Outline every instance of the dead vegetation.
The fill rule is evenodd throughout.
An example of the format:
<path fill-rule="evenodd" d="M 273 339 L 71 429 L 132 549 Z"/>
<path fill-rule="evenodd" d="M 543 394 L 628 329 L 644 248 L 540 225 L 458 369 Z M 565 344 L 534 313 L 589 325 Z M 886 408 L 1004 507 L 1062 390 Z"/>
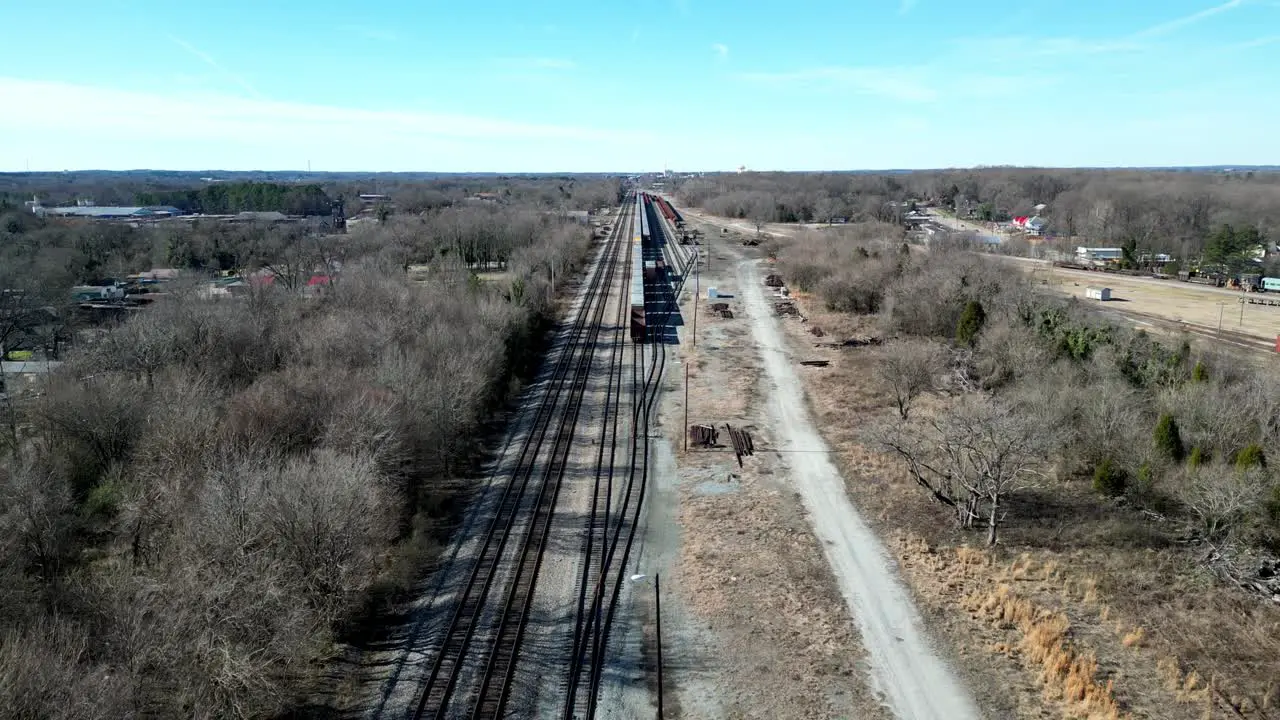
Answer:
<path fill-rule="evenodd" d="M 803 376 L 826 435 L 837 451 L 855 502 L 886 532 L 922 539 L 901 544 L 900 561 L 918 596 L 956 650 L 974 685 L 987 688 L 1000 716 L 1039 717 L 1046 702 L 1068 717 L 1271 717 L 1280 701 L 1276 678 L 1280 613 L 1264 571 L 1277 547 L 1276 474 L 1264 464 L 1265 447 L 1277 446 L 1274 378 L 1186 345 L 1167 347 L 1144 335 L 1098 322 L 1072 303 L 1045 300 L 955 255 L 932 261 L 967 279 L 960 283 L 887 282 L 878 314 L 835 313 L 819 277 L 794 299 L 803 314 L 835 340 L 818 345 L 817 356 L 832 360 L 828 371 Z M 896 462 L 883 452 L 884 428 L 919 429 L 946 422 L 973 396 L 1027 410 L 1022 422 L 1052 438 L 1026 482 L 1004 498 L 999 544 L 991 551 L 962 550 L 973 541 L 954 511 L 921 490 L 908 462 Z M 879 350 L 840 343 L 839 338 L 898 334 L 887 346 L 927 341 L 955 343 L 945 366 L 914 399 L 905 421 Z M 1160 414 L 1176 416 L 1180 442 L 1188 448 L 1180 461 L 1162 454 L 1154 433 Z M 981 301 L 986 314 L 972 347 L 954 341 L 964 304 Z M 1097 486 L 1094 471 L 1109 460 L 1120 485 Z M 868 259 L 898 257 L 895 242 L 869 246 Z M 815 346 L 803 324 L 787 323 L 797 346 Z M 796 238 L 797 257 L 812 256 L 814 238 Z M 1003 669 L 989 663 L 991 649 L 1011 659 Z M 975 470 L 955 467 L 940 476 L 976 475 Z M 787 266 L 787 247 L 781 248 L 779 266 Z"/>
<path fill-rule="evenodd" d="M 569 271 L 586 248 L 583 230 L 540 240 L 511 256 L 515 277 L 507 288 L 476 283 L 462 267 L 441 262 L 425 285 L 411 282 L 399 264 L 379 255 L 345 262 L 342 278 L 317 297 L 262 287 L 243 300 L 214 300 L 180 290 L 73 355 L 40 391 L 20 398 L 14 441 L 0 459 L 0 715 L 21 717 L 139 717 L 262 718 L 307 708 L 338 639 L 361 640 L 362 621 L 397 598 L 422 572 L 466 487 L 462 478 L 477 458 L 481 424 L 519 384 L 519 371 L 536 361 L 537 333 L 549 315 L 547 262 Z"/>

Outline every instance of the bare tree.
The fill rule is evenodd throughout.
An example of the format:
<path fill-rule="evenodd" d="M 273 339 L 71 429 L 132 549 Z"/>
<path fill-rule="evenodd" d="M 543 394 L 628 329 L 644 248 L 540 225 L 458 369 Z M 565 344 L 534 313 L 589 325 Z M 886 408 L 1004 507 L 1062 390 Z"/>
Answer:
<path fill-rule="evenodd" d="M 760 195 L 753 198 L 746 211 L 748 217 L 755 226 L 756 234 L 760 234 L 764 225 L 776 219 L 776 203 L 773 197 L 769 195 Z"/>
<path fill-rule="evenodd" d="M 972 528 L 982 511 L 987 515 L 988 544 L 996 544 L 1003 510 L 1002 503 L 1008 495 L 1028 485 L 1054 444 L 1055 431 L 1037 423 L 1017 408 L 996 400 L 980 396 L 965 396 L 952 411 L 914 425 L 903 422 L 881 434 L 881 443 L 905 461 L 911 476 L 937 500 L 953 508 L 961 528 Z"/>
<path fill-rule="evenodd" d="M 876 375 L 891 390 L 900 418 L 907 421 L 913 401 L 917 396 L 934 388 L 936 378 L 943 368 L 944 360 L 941 347 L 932 341 L 914 342 L 902 340 L 889 343 L 881 352 L 876 367 Z"/>
<path fill-rule="evenodd" d="M 1192 527 L 1210 541 L 1222 540 L 1237 530 L 1249 511 L 1257 506 L 1267 486 L 1266 472 L 1256 468 L 1243 472 L 1234 472 L 1221 466 L 1216 465 L 1198 469 L 1188 469 L 1189 479 L 1179 490 L 1179 498 L 1190 512 L 1194 520 Z"/>

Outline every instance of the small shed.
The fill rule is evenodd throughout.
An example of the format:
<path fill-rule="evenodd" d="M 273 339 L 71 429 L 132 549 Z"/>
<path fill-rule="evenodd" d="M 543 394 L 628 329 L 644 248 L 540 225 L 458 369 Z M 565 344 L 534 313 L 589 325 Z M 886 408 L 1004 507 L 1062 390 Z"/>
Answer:
<path fill-rule="evenodd" d="M 1102 301 L 1107 301 L 1111 300 L 1111 289 L 1109 288 L 1087 287 L 1085 291 L 1085 298 Z"/>

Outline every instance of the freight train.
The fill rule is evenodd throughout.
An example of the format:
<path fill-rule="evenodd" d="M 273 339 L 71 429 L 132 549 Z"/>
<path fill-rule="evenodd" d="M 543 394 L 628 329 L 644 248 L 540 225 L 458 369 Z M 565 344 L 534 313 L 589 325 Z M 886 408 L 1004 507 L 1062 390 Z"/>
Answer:
<path fill-rule="evenodd" d="M 683 224 L 683 218 L 667 201 L 659 196 L 637 191 L 633 211 L 633 231 L 631 241 L 631 262 L 630 335 L 633 342 L 646 342 L 650 330 L 661 330 L 657 328 L 650 328 L 645 305 L 645 283 L 659 284 L 669 281 L 668 268 L 660 250 L 654 247 L 655 239 L 651 232 L 658 233 L 651 226 L 649 215 L 650 205 L 656 212 L 653 220 L 660 223 L 663 218 L 674 224 Z M 644 250 L 650 248 L 652 260 L 646 260 Z"/>
<path fill-rule="evenodd" d="M 648 242 L 649 230 L 647 215 L 644 208 L 644 193 L 636 193 L 633 211 L 633 230 L 630 251 L 631 255 L 630 290 L 630 335 L 633 342 L 643 342 L 646 334 L 646 326 L 643 247 Z"/>

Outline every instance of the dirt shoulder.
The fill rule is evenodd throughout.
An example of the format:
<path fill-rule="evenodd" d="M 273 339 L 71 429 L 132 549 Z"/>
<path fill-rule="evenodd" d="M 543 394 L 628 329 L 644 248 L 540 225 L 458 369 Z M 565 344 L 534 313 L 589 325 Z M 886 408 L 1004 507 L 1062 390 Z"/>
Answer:
<path fill-rule="evenodd" d="M 698 288 L 717 287 L 736 314 L 734 320 L 711 316 L 704 297 L 697 302 L 698 347 L 689 342 L 694 312 L 692 297 L 683 305 L 682 345 L 674 353 L 681 364 L 669 367 L 669 391 L 660 411 L 663 434 L 674 456 L 674 479 L 665 485 L 666 499 L 650 504 L 648 568 L 665 559 L 669 563 L 662 576 L 668 716 L 707 718 L 891 718 L 864 680 L 866 659 L 855 626 L 779 454 L 759 453 L 739 468 L 723 425 L 749 430 L 763 447 L 776 441 L 768 409 L 771 390 L 742 305 L 736 273 L 721 243 L 712 241 L 710 267 L 702 266 Z M 689 422 L 713 424 L 721 431 L 721 448 L 683 450 L 684 402 L 683 383 L 686 368 L 689 380 Z"/>
<path fill-rule="evenodd" d="M 649 535 L 680 538 L 667 553 L 675 565 L 670 589 L 664 572 L 664 639 L 670 648 L 668 706 L 690 717 L 838 717 L 883 718 L 899 717 L 942 718 L 978 717 L 960 683 L 951 678 L 927 641 L 905 591 L 890 581 L 892 562 L 857 518 L 843 493 L 843 482 L 826 457 L 788 364 L 770 366 L 770 357 L 784 352 L 769 303 L 762 298 L 757 268 L 736 240 L 723 240 L 706 226 L 710 255 L 697 280 L 697 346 L 692 341 L 694 303 L 684 304 L 680 366 L 670 374 L 674 386 L 663 406 L 662 424 L 677 460 L 669 521 L 651 516 Z M 688 422 L 716 426 L 720 447 L 683 449 L 684 409 L 682 382 L 688 371 Z M 758 451 L 738 466 L 724 425 L 750 431 Z M 712 313 L 711 302 L 727 304 L 733 318 Z M 704 292 L 715 286 L 720 297 L 709 301 Z"/>

